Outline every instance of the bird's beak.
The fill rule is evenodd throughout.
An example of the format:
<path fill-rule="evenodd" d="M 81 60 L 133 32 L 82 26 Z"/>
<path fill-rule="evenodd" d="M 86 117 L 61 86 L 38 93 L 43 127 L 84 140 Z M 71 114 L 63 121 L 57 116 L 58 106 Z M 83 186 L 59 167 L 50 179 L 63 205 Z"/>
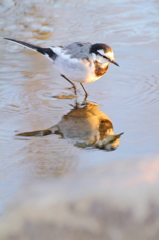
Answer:
<path fill-rule="evenodd" d="M 119 137 L 125 133 L 123 131 L 122 133 L 115 135 L 114 134 L 115 139 L 121 138 Z"/>
<path fill-rule="evenodd" d="M 112 63 L 119 67 L 119 64 L 117 63 L 113 60 L 110 62 Z"/>

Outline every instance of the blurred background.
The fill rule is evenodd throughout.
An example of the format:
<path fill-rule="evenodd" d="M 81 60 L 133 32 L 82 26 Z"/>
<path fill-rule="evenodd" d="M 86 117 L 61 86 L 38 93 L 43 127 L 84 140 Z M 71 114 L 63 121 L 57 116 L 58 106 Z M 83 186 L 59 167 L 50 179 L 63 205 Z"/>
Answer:
<path fill-rule="evenodd" d="M 76 193 L 76 181 L 80 181 L 85 176 L 83 184 L 78 188 L 82 189 L 78 195 L 81 199 L 89 193 L 89 183 L 87 190 L 85 182 L 92 172 L 91 185 L 96 186 L 96 192 L 107 191 L 102 183 L 109 179 L 109 188 L 114 179 L 118 179 L 115 184 L 114 193 L 119 189 L 118 182 L 123 182 L 126 193 L 134 183 L 138 194 L 132 191 L 132 197 L 137 203 L 143 188 L 138 188 L 142 182 L 146 199 L 153 195 L 149 190 L 155 186 L 154 193 L 158 192 L 159 172 L 159 149 L 158 145 L 159 137 L 159 43 L 159 4 L 157 0 L 140 1 L 134 0 L 101 0 L 97 1 L 81 0 L 69 0 L 37 0 L 0 0 L 0 7 L 0 127 L 0 173 L 1 177 L 0 186 L 1 195 L 0 202 L 0 208 L 2 215 L 17 198 L 17 194 L 22 196 L 25 188 L 40 183 L 47 187 L 47 181 L 51 182 L 56 196 L 56 184 L 61 191 L 68 188 Z M 121 137 L 119 147 L 114 151 L 109 152 L 93 148 L 78 148 L 72 140 L 54 135 L 21 139 L 14 137 L 18 133 L 39 130 L 49 128 L 59 123 L 64 115 L 70 111 L 76 100 L 81 103 L 84 97 L 83 90 L 78 86 L 78 99 L 60 99 L 53 96 L 74 94 L 72 90 L 66 89 L 71 86 L 53 69 L 51 62 L 39 54 L 23 47 L 3 39 L 5 37 L 12 38 L 38 45 L 44 47 L 67 44 L 77 41 L 97 43 L 105 43 L 112 47 L 116 61 L 120 66 L 111 65 L 106 75 L 94 83 L 84 84 L 89 94 L 88 100 L 100 106 L 99 110 L 104 114 L 108 115 L 113 124 L 115 134 L 124 133 Z M 118 234 L 106 239 L 124 239 Z M 140 173 L 142 168 L 143 177 L 135 174 Z M 122 197 L 119 190 L 116 198 Z M 127 181 L 130 173 L 132 181 Z M 62 202 L 62 195 L 57 194 Z M 106 168 L 104 174 L 99 174 Z M 118 205 L 122 206 L 123 199 Z M 156 234 L 152 239 L 157 240 Z M 154 201 L 158 198 L 154 197 Z"/>

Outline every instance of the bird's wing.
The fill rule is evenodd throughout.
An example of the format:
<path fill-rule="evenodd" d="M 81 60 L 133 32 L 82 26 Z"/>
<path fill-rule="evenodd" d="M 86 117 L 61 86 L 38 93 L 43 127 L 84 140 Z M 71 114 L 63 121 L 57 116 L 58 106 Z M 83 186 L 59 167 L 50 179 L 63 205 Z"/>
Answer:
<path fill-rule="evenodd" d="M 72 43 L 68 45 L 64 46 L 62 51 L 66 54 L 70 55 L 70 58 L 85 59 L 89 58 L 89 54 L 91 45 L 91 43 L 85 42 L 87 43 L 81 42 L 76 42 Z"/>

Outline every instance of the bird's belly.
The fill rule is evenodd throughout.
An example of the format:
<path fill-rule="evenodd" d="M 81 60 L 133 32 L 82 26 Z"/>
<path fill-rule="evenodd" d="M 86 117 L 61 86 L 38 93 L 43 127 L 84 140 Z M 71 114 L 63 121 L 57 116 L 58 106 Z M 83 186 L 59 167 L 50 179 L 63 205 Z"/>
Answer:
<path fill-rule="evenodd" d="M 92 82 L 98 79 L 99 77 L 95 75 L 95 71 L 94 64 L 91 62 L 87 60 L 79 61 L 81 60 L 76 59 L 72 59 L 68 61 L 68 59 L 63 59 L 57 58 L 57 59 L 54 64 L 54 67 L 63 75 L 70 80 L 73 81 L 81 83 L 87 83 Z"/>

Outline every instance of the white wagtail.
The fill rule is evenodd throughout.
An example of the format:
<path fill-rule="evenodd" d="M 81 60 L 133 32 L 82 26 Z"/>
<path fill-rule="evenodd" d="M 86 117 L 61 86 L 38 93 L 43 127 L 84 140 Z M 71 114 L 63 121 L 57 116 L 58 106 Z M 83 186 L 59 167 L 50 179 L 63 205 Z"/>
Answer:
<path fill-rule="evenodd" d="M 81 84 L 82 87 L 85 92 L 85 99 L 87 98 L 88 94 L 86 90 L 83 85 L 83 83 L 87 83 L 96 81 L 98 79 L 106 73 L 108 69 L 110 63 L 120 66 L 115 62 L 113 50 L 107 45 L 102 43 L 98 43 L 92 44 L 88 42 L 75 42 L 65 46 L 53 46 L 48 48 L 44 48 L 18 40 L 8 38 L 4 38 L 7 40 L 12 41 L 19 44 L 38 52 L 44 55 L 48 58 L 53 62 L 53 66 L 59 71 L 61 76 L 71 83 L 73 87 L 76 95 L 77 88 L 73 82 L 77 82 Z"/>
<path fill-rule="evenodd" d="M 112 151 L 118 147 L 120 142 L 120 138 L 123 133 L 118 134 L 114 134 L 114 129 L 113 124 L 109 117 L 103 112 L 98 109 L 99 105 L 87 102 L 85 105 L 81 104 L 75 105 L 67 114 L 63 115 L 62 119 L 55 125 L 49 128 L 41 130 L 16 134 L 16 136 L 32 137 L 34 136 L 38 137 L 39 136 L 44 136 L 52 134 L 56 134 L 61 136 L 66 139 L 72 140 L 75 146 L 83 148 L 91 147 L 101 149 L 101 150 Z"/>

